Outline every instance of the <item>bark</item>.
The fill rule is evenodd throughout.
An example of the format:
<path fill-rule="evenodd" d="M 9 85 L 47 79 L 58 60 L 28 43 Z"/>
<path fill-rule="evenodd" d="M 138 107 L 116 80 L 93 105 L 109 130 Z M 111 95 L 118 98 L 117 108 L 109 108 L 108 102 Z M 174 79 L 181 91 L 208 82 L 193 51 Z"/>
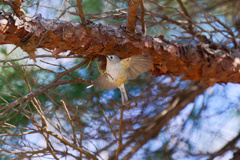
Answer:
<path fill-rule="evenodd" d="M 154 66 L 151 71 L 153 77 L 163 75 L 178 76 L 182 76 L 182 80 L 199 81 L 206 86 L 214 85 L 216 83 L 226 83 L 228 82 L 239 83 L 240 81 L 239 65 L 240 61 L 240 54 L 238 49 L 229 51 L 218 46 L 209 44 L 195 45 L 184 45 L 177 43 L 172 43 L 166 40 L 161 36 L 157 37 L 153 37 L 139 33 L 131 33 L 127 32 L 125 27 L 104 26 L 102 25 L 89 22 L 85 27 L 78 21 L 69 22 L 61 21 L 57 21 L 49 19 L 45 19 L 40 15 L 21 19 L 8 13 L 0 14 L 0 44 L 13 44 L 20 47 L 34 58 L 34 53 L 37 48 L 45 48 L 53 50 L 53 56 L 64 51 L 70 51 L 70 54 L 76 54 L 83 55 L 94 58 L 98 55 L 115 54 L 121 58 L 125 58 L 133 55 L 146 54 L 153 56 Z"/>

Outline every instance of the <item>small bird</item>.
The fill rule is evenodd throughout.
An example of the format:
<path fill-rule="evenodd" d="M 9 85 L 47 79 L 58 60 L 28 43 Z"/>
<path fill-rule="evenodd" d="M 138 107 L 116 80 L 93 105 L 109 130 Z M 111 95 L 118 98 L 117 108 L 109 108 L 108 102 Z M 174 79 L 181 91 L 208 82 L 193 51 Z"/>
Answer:
<path fill-rule="evenodd" d="M 107 55 L 106 57 L 107 61 L 106 66 L 106 72 L 105 72 L 98 77 L 92 84 L 101 90 L 109 90 L 117 88 L 119 88 L 121 92 L 122 102 L 123 106 L 127 103 L 128 99 L 127 92 L 126 94 L 125 84 L 127 84 L 128 80 L 133 79 L 145 72 L 151 69 L 153 63 L 151 57 L 146 57 L 142 55 L 134 56 L 127 58 L 121 60 L 118 56 L 114 55 Z"/>

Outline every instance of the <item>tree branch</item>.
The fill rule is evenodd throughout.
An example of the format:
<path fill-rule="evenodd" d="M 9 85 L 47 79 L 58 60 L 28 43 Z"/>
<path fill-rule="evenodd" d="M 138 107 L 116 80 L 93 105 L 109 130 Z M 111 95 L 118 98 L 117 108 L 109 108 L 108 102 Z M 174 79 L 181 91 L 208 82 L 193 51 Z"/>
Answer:
<path fill-rule="evenodd" d="M 45 92 L 51 88 L 54 88 L 61 85 L 68 84 L 86 83 L 90 84 L 90 82 L 86 80 L 58 80 L 57 82 L 53 82 L 43 87 L 37 89 L 22 97 L 21 97 L 14 101 L 10 103 L 3 107 L 6 108 L 10 108 L 15 106 L 28 99 L 29 100 L 36 96 L 37 96 Z"/>
<path fill-rule="evenodd" d="M 23 0 L 1 0 L 0 3 L 1 1 L 9 5 L 18 17 L 25 15 L 25 13 L 23 9 L 22 8 L 21 3 L 25 1 Z"/>
<path fill-rule="evenodd" d="M 129 4 L 127 19 L 127 31 L 132 32 L 136 31 L 135 30 L 136 24 L 137 14 L 137 10 L 140 3 L 140 0 L 128 0 L 128 6 Z"/>
<path fill-rule="evenodd" d="M 38 48 L 46 48 L 50 50 L 53 50 L 57 48 L 66 51 L 70 50 L 70 54 L 78 54 L 84 56 L 90 56 L 93 58 L 100 54 L 100 55 L 115 54 L 121 58 L 126 58 L 133 55 L 137 55 L 146 53 L 150 53 L 153 58 L 154 64 L 154 68 L 152 68 L 152 76 L 154 77 L 162 75 L 172 75 L 176 76 L 183 75 L 182 80 L 186 80 L 199 81 L 206 86 L 210 86 L 216 83 L 225 83 L 229 82 L 236 83 L 240 83 L 240 62 L 238 61 L 240 53 L 239 50 L 233 50 L 230 52 L 223 48 L 219 48 L 208 44 L 196 45 L 185 45 L 169 42 L 162 37 L 156 38 L 146 35 L 129 34 L 125 29 L 121 27 L 117 28 L 94 23 L 90 24 L 86 27 L 77 22 L 65 22 L 63 21 L 55 23 L 55 20 L 52 20 L 40 18 L 34 18 L 30 21 L 23 21 L 17 17 L 14 17 L 15 20 L 22 21 L 22 23 L 10 23 L 12 18 L 0 15 L 0 44 L 13 44 L 17 45 L 28 32 L 33 32 L 32 36 L 27 42 L 20 45 L 20 46 L 24 51 L 28 51 L 29 48 L 34 48 L 39 42 L 42 39 L 42 43 L 38 45 Z M 32 26 L 29 28 L 36 28 L 33 30 L 29 30 L 23 26 Z M 42 36 L 47 29 L 48 31 L 43 39 Z"/>
<path fill-rule="evenodd" d="M 141 4 L 140 2 L 141 6 L 141 20 L 142 30 L 143 34 L 146 34 L 146 29 L 145 20 L 144 22 L 145 9 L 143 0 L 141 0 Z"/>
<path fill-rule="evenodd" d="M 207 160 L 212 160 L 216 158 L 217 157 L 222 155 L 230 150 L 234 149 L 236 144 L 240 138 L 240 132 L 237 136 L 230 141 L 223 147 L 218 151 L 213 153 L 212 155 L 211 153 L 211 157 Z"/>
<path fill-rule="evenodd" d="M 79 13 L 83 26 L 86 26 L 86 20 L 83 12 L 82 5 L 82 0 L 77 0 L 77 4 Z"/>
<path fill-rule="evenodd" d="M 182 91 L 182 93 L 178 96 L 174 98 L 173 99 L 169 106 L 160 113 L 157 115 L 151 118 L 147 119 L 142 122 L 142 126 L 138 129 L 130 136 L 128 141 L 122 146 L 121 151 L 130 146 L 131 143 L 135 142 L 134 146 L 133 146 L 131 151 L 130 151 L 121 159 L 126 160 L 127 160 L 131 158 L 133 154 L 137 152 L 140 148 L 150 140 L 158 135 L 158 134 L 161 130 L 173 117 L 177 116 L 184 107 L 195 99 L 198 95 L 203 93 L 204 89 L 205 88 L 197 85 L 193 85 L 190 89 L 186 91 Z M 113 160 L 115 156 L 113 156 L 109 158 L 109 160 Z"/>

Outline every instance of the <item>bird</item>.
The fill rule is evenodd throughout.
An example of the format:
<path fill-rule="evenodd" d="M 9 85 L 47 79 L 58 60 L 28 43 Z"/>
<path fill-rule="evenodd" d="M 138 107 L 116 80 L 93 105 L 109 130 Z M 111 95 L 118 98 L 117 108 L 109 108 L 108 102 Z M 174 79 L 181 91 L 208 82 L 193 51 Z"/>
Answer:
<path fill-rule="evenodd" d="M 97 79 L 93 81 L 93 86 L 96 86 L 98 89 L 103 90 L 109 90 L 117 88 L 119 88 L 121 92 L 122 102 L 123 106 L 124 105 L 128 102 L 128 98 L 125 87 L 129 80 L 134 79 L 139 75 L 140 75 L 145 72 L 150 70 L 152 66 L 153 62 L 152 61 L 152 57 L 148 57 L 141 55 L 135 55 L 128 58 L 122 59 L 115 55 L 106 55 L 107 62 L 106 65 L 106 71 L 101 74 Z"/>

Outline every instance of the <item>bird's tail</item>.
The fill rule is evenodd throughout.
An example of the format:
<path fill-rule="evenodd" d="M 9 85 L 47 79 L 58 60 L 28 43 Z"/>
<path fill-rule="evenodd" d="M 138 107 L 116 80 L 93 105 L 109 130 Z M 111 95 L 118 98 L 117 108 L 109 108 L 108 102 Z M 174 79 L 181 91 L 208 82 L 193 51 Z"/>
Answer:
<path fill-rule="evenodd" d="M 127 103 L 128 99 L 128 97 L 126 91 L 125 86 L 126 85 L 122 84 L 119 86 L 120 92 L 121 90 L 122 104 L 125 105 Z"/>

